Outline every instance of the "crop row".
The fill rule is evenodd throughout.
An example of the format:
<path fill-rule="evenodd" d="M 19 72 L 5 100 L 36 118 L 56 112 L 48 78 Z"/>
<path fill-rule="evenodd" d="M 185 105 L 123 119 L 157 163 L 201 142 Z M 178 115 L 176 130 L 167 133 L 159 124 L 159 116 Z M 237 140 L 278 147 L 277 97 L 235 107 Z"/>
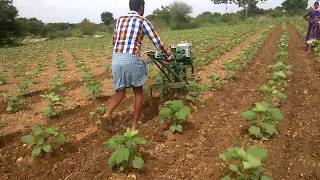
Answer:
<path fill-rule="evenodd" d="M 69 51 L 71 54 L 76 64 L 76 66 L 80 71 L 82 74 L 82 81 L 84 86 L 87 87 L 88 90 L 91 98 L 94 99 L 99 98 L 103 96 L 103 84 L 95 79 L 93 74 L 90 68 L 83 59 L 76 55 L 77 54 L 74 49 L 69 49 Z"/>
<path fill-rule="evenodd" d="M 259 48 L 261 47 L 265 40 L 268 36 L 273 28 L 273 26 L 270 26 L 268 30 L 264 31 L 258 38 L 256 42 L 252 44 L 249 48 L 245 49 L 239 56 L 225 64 L 225 66 L 227 73 L 227 77 L 228 79 L 232 79 L 236 77 L 237 72 L 244 68 L 251 60 L 256 53 Z"/>
<path fill-rule="evenodd" d="M 210 79 L 210 83 L 208 86 L 210 90 L 218 90 L 222 88 L 227 80 L 230 79 L 235 79 L 237 76 L 238 71 L 239 71 L 245 67 L 251 60 L 256 53 L 259 48 L 261 47 L 264 42 L 266 38 L 270 33 L 274 26 L 271 26 L 259 36 L 255 42 L 251 44 L 248 48 L 244 49 L 236 58 L 232 59 L 225 64 L 226 75 L 225 77 L 221 77 L 215 74 L 210 74 L 208 77 L 209 81 Z"/>
<path fill-rule="evenodd" d="M 289 41 L 288 37 L 288 33 L 283 24 L 284 33 L 282 34 L 278 43 L 278 50 L 275 57 L 276 59 L 276 63 L 270 66 L 272 74 L 268 81 L 259 89 L 263 100 L 255 103 L 253 107 L 247 111 L 246 111 L 241 114 L 242 118 L 250 124 L 248 130 L 250 137 L 254 139 L 258 139 L 267 140 L 271 137 L 278 134 L 278 131 L 276 127 L 279 122 L 284 120 L 285 118 L 280 109 L 281 102 L 286 99 L 285 93 L 287 86 L 287 78 L 291 73 L 291 67 L 288 63 L 288 45 Z M 267 180 L 272 178 L 266 175 L 263 163 L 266 159 L 268 155 L 267 150 L 258 148 L 254 145 L 252 146 L 246 151 L 242 148 L 229 148 L 226 153 L 220 155 L 220 158 L 229 164 L 230 174 L 224 177 L 223 179 L 260 179 Z M 234 165 L 235 160 L 239 163 Z"/>
<path fill-rule="evenodd" d="M 39 76 L 39 75 L 44 69 L 47 65 L 48 57 L 48 50 L 44 50 L 42 57 L 38 58 L 38 60 L 36 66 L 31 71 L 25 72 L 23 76 L 21 76 L 20 80 L 17 84 L 16 92 L 14 92 L 14 95 L 9 96 L 7 104 L 6 111 L 12 113 L 16 112 L 21 109 L 25 101 L 25 97 L 29 94 L 31 93 L 31 89 L 35 82 L 35 78 Z M 27 66 L 26 63 L 28 62 L 24 61 L 20 61 L 22 64 L 22 66 Z"/>
<path fill-rule="evenodd" d="M 196 66 L 200 68 L 200 67 L 209 63 L 214 60 L 218 57 L 224 54 L 229 50 L 236 46 L 238 44 L 242 42 L 246 39 L 251 35 L 253 35 L 253 33 L 246 31 L 242 32 L 236 32 L 230 33 L 228 38 L 226 38 L 222 44 L 216 44 L 216 47 L 213 48 L 212 51 L 208 52 L 207 53 L 196 58 L 195 61 Z"/>

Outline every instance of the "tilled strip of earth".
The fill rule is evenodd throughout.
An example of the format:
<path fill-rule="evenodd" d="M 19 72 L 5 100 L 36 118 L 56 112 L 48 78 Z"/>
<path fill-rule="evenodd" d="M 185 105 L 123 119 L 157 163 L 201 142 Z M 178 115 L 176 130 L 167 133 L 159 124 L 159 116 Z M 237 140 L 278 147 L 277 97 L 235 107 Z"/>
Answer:
<path fill-rule="evenodd" d="M 205 107 L 199 108 L 197 112 L 194 112 L 188 128 L 183 135 L 177 136 L 176 141 L 168 141 L 163 143 L 155 142 L 150 145 L 154 146 L 147 152 L 153 155 L 154 160 L 147 161 L 147 165 L 149 172 L 141 176 L 150 180 L 153 177 L 159 177 L 159 179 L 219 179 L 224 173 L 226 169 L 221 165 L 221 161 L 218 158 L 219 153 L 224 152 L 226 148 L 234 146 L 243 146 L 240 143 L 245 137 L 242 127 L 245 125 L 239 114 L 247 107 L 249 107 L 260 97 L 256 91 L 266 80 L 269 76 L 268 66 L 272 64 L 274 59 L 274 55 L 277 49 L 277 42 L 281 33 L 281 27 L 277 26 L 266 40 L 264 44 L 258 51 L 256 55 L 252 61 L 244 71 L 240 73 L 239 80 L 226 84 L 223 90 L 214 92 L 212 98 L 207 101 Z"/>
<path fill-rule="evenodd" d="M 280 130 L 281 134 L 277 137 L 268 142 L 270 153 L 269 168 L 272 172 L 275 179 L 290 179 L 294 180 L 298 179 L 313 180 L 320 179 L 320 103 L 320 63 L 316 63 L 316 57 L 312 54 L 306 54 L 304 50 L 304 41 L 295 30 L 293 26 L 289 23 L 289 36 L 290 40 L 289 47 L 289 62 L 293 67 L 293 73 L 290 78 L 288 91 L 287 93 L 288 99 L 282 108 L 287 118 L 287 120 L 281 124 Z"/>

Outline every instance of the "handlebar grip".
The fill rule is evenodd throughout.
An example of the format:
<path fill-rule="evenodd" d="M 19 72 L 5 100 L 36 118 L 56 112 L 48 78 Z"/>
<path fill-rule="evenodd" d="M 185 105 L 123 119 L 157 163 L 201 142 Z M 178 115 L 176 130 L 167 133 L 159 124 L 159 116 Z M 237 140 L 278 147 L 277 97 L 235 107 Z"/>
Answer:
<path fill-rule="evenodd" d="M 145 55 L 149 56 L 151 59 L 156 60 L 160 60 L 165 61 L 170 57 L 166 54 L 157 52 L 158 51 L 145 51 L 147 52 L 143 52 L 140 56 L 141 57 Z"/>

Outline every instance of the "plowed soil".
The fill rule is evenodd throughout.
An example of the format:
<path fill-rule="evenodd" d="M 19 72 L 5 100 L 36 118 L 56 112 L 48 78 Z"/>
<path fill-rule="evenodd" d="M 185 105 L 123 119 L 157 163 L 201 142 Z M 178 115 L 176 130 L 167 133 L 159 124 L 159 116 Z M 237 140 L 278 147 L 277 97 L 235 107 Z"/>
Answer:
<path fill-rule="evenodd" d="M 140 133 L 149 140 L 149 144 L 140 150 L 146 160 L 145 168 L 141 171 L 130 169 L 123 174 L 119 175 L 111 171 L 107 166 L 106 161 L 112 154 L 104 149 L 102 143 L 115 134 L 122 132 L 130 126 L 133 96 L 126 99 L 119 108 L 119 112 L 112 121 L 100 126 L 96 125 L 96 119 L 90 117 L 89 113 L 98 105 L 106 102 L 108 96 L 100 101 L 92 101 L 67 111 L 63 117 L 52 122 L 58 125 L 67 136 L 67 144 L 57 149 L 52 153 L 36 159 L 30 158 L 30 151 L 20 144 L 20 137 L 27 132 L 27 126 L 21 130 L 6 134 L 0 137 L 0 179 L 67 179 L 71 180 L 86 179 L 199 179 L 212 179 L 217 180 L 224 175 L 227 169 L 218 158 L 219 153 L 224 152 L 226 148 L 236 146 L 246 146 L 254 143 L 260 146 L 267 146 L 270 154 L 267 164 L 268 174 L 272 175 L 275 180 L 320 179 L 320 157 L 320 78 L 319 67 L 313 54 L 306 55 L 303 50 L 304 42 L 298 35 L 291 25 L 289 25 L 290 44 L 289 49 L 289 61 L 293 66 L 294 73 L 290 77 L 288 93 L 288 99 L 281 107 L 288 120 L 280 124 L 280 135 L 266 142 L 252 141 L 247 137 L 245 131 L 247 124 L 240 117 L 241 112 L 248 109 L 252 104 L 261 99 L 256 91 L 267 79 L 271 75 L 267 67 L 275 62 L 274 56 L 277 49 L 277 44 L 282 30 L 280 25 L 274 29 L 252 60 L 244 70 L 238 74 L 237 80 L 228 82 L 222 90 L 208 93 L 212 93 L 204 106 L 195 107 L 191 118 L 184 128 L 183 134 L 173 135 L 163 130 L 157 117 L 160 103 L 158 99 L 147 98 L 144 108 L 144 123 L 140 129 Z M 244 49 L 237 46 L 238 50 Z M 76 83 L 71 85 L 77 87 Z"/>
<path fill-rule="evenodd" d="M 289 46 L 289 63 L 293 65 L 293 74 L 290 78 L 289 88 L 287 93 L 288 97 L 287 101 L 283 106 L 283 111 L 288 119 L 281 126 L 281 135 L 268 143 L 271 152 L 270 169 L 272 170 L 274 179 L 292 179 L 315 180 L 320 179 L 320 106 L 320 74 L 319 70 L 320 64 L 316 62 L 316 57 L 312 54 L 306 54 L 303 40 L 294 29 L 292 25 L 289 26 L 290 43 Z"/>

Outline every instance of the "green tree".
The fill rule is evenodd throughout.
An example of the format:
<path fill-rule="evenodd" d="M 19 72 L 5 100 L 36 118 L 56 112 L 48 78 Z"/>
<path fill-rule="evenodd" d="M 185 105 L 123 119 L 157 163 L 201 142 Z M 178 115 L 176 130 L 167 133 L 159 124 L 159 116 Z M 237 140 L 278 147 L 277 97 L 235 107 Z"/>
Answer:
<path fill-rule="evenodd" d="M 305 11 L 308 5 L 308 1 L 306 0 L 285 0 L 282 4 L 283 9 L 285 9 L 285 10 L 290 12 L 297 11 L 297 10 L 300 11 Z"/>
<path fill-rule="evenodd" d="M 110 12 L 103 12 L 101 15 L 101 19 L 103 23 L 107 26 L 109 26 L 114 20 L 113 14 Z"/>
<path fill-rule="evenodd" d="M 26 18 L 16 18 L 15 21 L 15 33 L 16 35 L 21 37 L 22 36 L 26 36 L 28 34 L 29 30 L 28 19 Z"/>
<path fill-rule="evenodd" d="M 203 12 L 203 13 L 197 16 L 197 20 L 201 22 L 207 22 L 211 23 L 218 22 L 222 15 L 219 13 Z"/>
<path fill-rule="evenodd" d="M 96 29 L 96 24 L 93 23 L 89 21 L 90 20 L 86 18 L 80 23 L 79 27 L 80 25 L 80 28 L 81 32 L 85 35 L 93 35 L 95 33 Z"/>
<path fill-rule="evenodd" d="M 40 36 L 45 37 L 47 34 L 47 29 L 45 25 L 42 21 L 35 18 L 29 18 L 31 19 L 23 18 L 16 18 L 15 21 L 16 26 L 15 27 L 16 34 L 19 36 L 24 36 L 29 35 Z"/>
<path fill-rule="evenodd" d="M 14 33 L 15 27 L 15 19 L 18 15 L 18 11 L 17 11 L 16 7 L 13 6 L 13 4 L 12 0 L 0 0 L 0 44 L 3 44 L 7 42 Z"/>
<path fill-rule="evenodd" d="M 161 8 L 159 9 L 154 10 L 152 16 L 158 18 L 162 20 L 166 23 L 170 23 L 170 7 L 168 6 L 161 6 Z"/>
<path fill-rule="evenodd" d="M 258 2 L 263 2 L 268 0 L 210 0 L 216 4 L 225 4 L 232 3 L 237 4 L 237 5 L 245 10 L 245 13 L 246 17 L 248 16 L 248 12 L 251 5 L 252 8 L 253 5 L 257 5 Z"/>
<path fill-rule="evenodd" d="M 171 23 L 174 29 L 183 29 L 189 26 L 191 22 L 191 17 L 187 15 L 190 14 L 192 11 L 192 7 L 189 5 L 183 2 L 174 2 L 174 3 L 170 5 L 170 11 Z"/>
<path fill-rule="evenodd" d="M 28 18 L 29 32 L 30 34 L 40 36 L 45 36 L 46 34 L 46 30 L 45 25 L 42 21 L 35 18 L 30 18 L 29 20 Z"/>

